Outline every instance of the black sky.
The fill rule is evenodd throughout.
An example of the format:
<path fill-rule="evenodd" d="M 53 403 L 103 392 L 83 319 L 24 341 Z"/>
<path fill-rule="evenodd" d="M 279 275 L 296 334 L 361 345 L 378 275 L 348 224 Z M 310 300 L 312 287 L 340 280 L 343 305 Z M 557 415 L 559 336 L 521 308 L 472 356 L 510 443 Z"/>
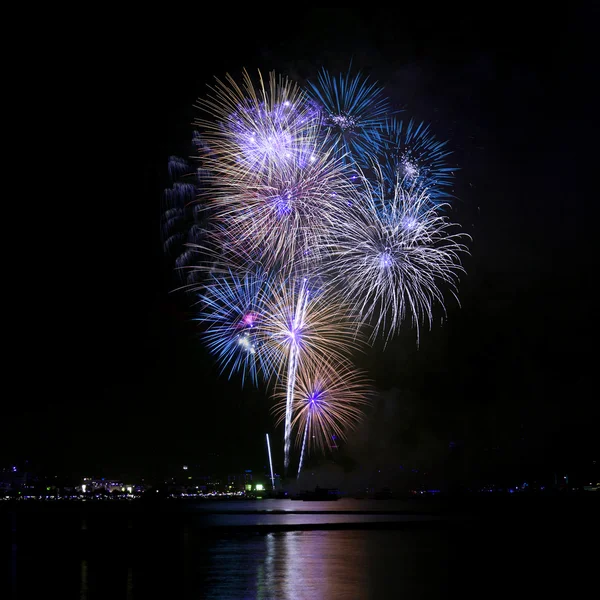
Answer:
<path fill-rule="evenodd" d="M 589 460 L 598 447 L 594 367 L 596 300 L 591 291 L 595 276 L 591 206 L 596 200 L 594 157 L 598 127 L 592 89 L 599 84 L 591 46 L 598 12 L 583 3 L 562 12 L 524 15 L 502 5 L 482 12 L 436 14 L 432 7 L 402 11 L 304 8 L 292 21 L 287 14 L 205 14 L 195 19 L 179 13 L 164 20 L 142 16 L 109 26 L 86 44 L 59 42 L 61 59 L 41 68 L 40 86 L 48 98 L 43 120 L 53 134 L 50 154 L 60 154 L 61 171 L 51 190 L 37 193 L 29 207 L 39 220 L 50 211 L 44 242 L 35 251 L 37 267 L 15 294 L 27 296 L 27 323 L 15 347 L 17 382 L 11 392 L 0 449 L 1 462 L 26 459 L 58 470 L 112 474 L 146 472 L 170 462 L 199 462 L 215 451 L 231 468 L 262 460 L 264 432 L 273 427 L 262 393 L 239 393 L 239 383 L 220 379 L 199 340 L 188 298 L 168 292 L 177 284 L 160 247 L 159 222 L 162 190 L 168 185 L 167 158 L 189 152 L 195 101 L 214 77 L 247 69 L 277 70 L 300 80 L 314 76 L 320 66 L 344 70 L 350 62 L 385 84 L 393 99 L 416 117 L 431 121 L 440 138 L 449 137 L 458 166 L 456 218 L 474 239 L 460 290 L 462 308 L 450 303 L 447 322 L 424 334 L 418 351 L 410 331 L 384 352 L 373 351 L 366 360 L 381 390 L 397 389 L 398 422 L 388 426 L 389 460 L 411 456 L 415 464 L 427 457 L 431 439 L 444 448 L 450 440 L 461 445 L 471 457 L 482 457 L 489 448 L 502 448 L 505 464 L 545 469 Z M 74 57 L 79 47 L 86 55 L 84 69 Z M 36 136 L 32 146 L 48 145 Z M 40 159 L 30 147 L 32 165 Z"/>

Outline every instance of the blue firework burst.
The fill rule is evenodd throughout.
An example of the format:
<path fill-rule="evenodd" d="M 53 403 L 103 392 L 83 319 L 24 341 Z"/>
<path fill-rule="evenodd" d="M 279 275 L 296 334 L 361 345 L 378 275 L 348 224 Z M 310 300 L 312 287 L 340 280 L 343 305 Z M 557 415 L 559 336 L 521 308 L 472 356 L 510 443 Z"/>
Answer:
<path fill-rule="evenodd" d="M 448 158 L 451 152 L 447 147 L 447 141 L 438 141 L 430 129 L 430 125 L 423 122 L 418 123 L 411 119 L 407 122 L 392 118 L 385 123 L 381 137 L 381 150 L 380 163 L 385 180 L 389 183 L 389 191 L 392 193 L 399 180 L 404 190 L 427 190 L 427 195 L 434 204 L 447 203 L 451 195 L 451 188 L 456 168 L 448 165 Z"/>
<path fill-rule="evenodd" d="M 260 372 L 267 380 L 273 371 L 269 353 L 264 351 L 264 335 L 262 329 L 262 319 L 264 315 L 263 302 L 263 292 L 268 283 L 268 276 L 260 271 L 239 276 L 230 271 L 224 275 L 214 276 L 204 287 L 200 298 L 203 308 L 197 320 L 207 325 L 204 335 L 205 342 L 209 350 L 216 358 L 222 372 L 229 372 L 229 378 L 237 373 L 241 374 L 243 386 L 247 377 L 254 385 L 258 385 L 258 376 Z"/>
<path fill-rule="evenodd" d="M 332 75 L 324 68 L 318 75 L 316 83 L 308 82 L 308 91 L 313 103 L 321 110 L 324 128 L 328 135 L 328 140 L 338 153 L 354 160 L 359 164 L 368 164 L 370 156 L 378 152 L 380 148 L 380 131 L 390 112 L 390 103 L 381 86 L 361 74 L 354 75 L 349 71 L 336 77 Z"/>

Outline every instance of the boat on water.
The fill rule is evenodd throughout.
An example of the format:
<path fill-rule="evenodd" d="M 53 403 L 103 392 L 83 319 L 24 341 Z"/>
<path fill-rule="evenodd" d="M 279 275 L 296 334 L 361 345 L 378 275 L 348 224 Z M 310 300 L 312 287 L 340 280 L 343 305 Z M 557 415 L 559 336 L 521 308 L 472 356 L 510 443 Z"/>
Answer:
<path fill-rule="evenodd" d="M 332 488 L 321 488 L 317 486 L 314 491 L 310 491 L 306 490 L 290 496 L 290 500 L 317 501 L 332 501 L 339 500 L 340 498 L 339 490 Z"/>

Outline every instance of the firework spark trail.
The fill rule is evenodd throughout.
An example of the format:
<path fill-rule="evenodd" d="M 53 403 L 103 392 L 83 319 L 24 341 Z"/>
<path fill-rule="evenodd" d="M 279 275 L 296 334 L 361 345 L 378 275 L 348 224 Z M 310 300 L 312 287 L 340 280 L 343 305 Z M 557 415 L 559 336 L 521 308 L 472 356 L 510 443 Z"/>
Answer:
<path fill-rule="evenodd" d="M 272 488 L 274 491 L 275 487 L 275 483 L 273 471 L 273 466 L 271 452 L 269 437 L 269 435 L 267 432 L 266 437 L 267 445 L 269 462 L 270 468 L 270 472 L 272 484 Z"/>
<path fill-rule="evenodd" d="M 308 278 L 303 278 L 299 281 L 292 279 L 276 279 L 265 288 L 264 315 L 261 324 L 267 342 L 264 347 L 264 352 L 269 353 L 268 360 L 274 367 L 273 372 L 278 375 L 278 382 L 285 382 L 285 400 L 282 420 L 285 424 L 284 437 L 284 467 L 288 469 L 291 442 L 292 416 L 294 403 L 297 373 L 310 369 L 312 364 L 324 361 L 328 359 L 334 362 L 345 360 L 352 350 L 361 348 L 361 339 L 355 335 L 356 325 L 352 323 L 349 313 L 344 304 L 330 290 L 325 293 L 314 286 Z"/>
<path fill-rule="evenodd" d="M 306 284 L 306 279 L 303 279 L 298 297 L 297 303 L 293 320 L 291 325 L 288 363 L 286 408 L 284 438 L 284 469 L 286 473 L 289 466 L 289 454 L 291 442 L 291 425 L 295 383 L 298 366 L 298 345 L 300 341 L 298 337 L 304 325 L 307 303 L 309 294 Z"/>
<path fill-rule="evenodd" d="M 171 155 L 168 165 L 169 175 L 173 181 L 171 187 L 164 190 L 163 199 L 164 207 L 161 217 L 161 223 L 163 246 L 165 253 L 174 259 L 174 266 L 176 271 L 185 285 L 197 284 L 196 273 L 193 268 L 198 255 L 190 250 L 190 246 L 201 244 L 207 236 L 204 212 L 201 206 L 197 201 L 198 190 L 206 183 L 206 173 L 193 169 L 187 161 Z"/>
<path fill-rule="evenodd" d="M 304 455 L 305 453 L 306 441 L 308 430 L 310 419 L 310 415 L 309 413 L 304 429 L 304 433 L 301 450 L 297 474 L 297 478 L 299 478 L 303 464 Z"/>

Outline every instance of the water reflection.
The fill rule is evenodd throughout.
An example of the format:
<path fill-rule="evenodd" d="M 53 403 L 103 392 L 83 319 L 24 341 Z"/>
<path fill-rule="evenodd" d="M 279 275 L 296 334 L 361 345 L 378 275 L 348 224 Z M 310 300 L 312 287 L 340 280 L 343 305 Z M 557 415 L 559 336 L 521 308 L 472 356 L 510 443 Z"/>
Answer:
<path fill-rule="evenodd" d="M 131 566 L 128 567 L 127 576 L 126 599 L 127 600 L 132 600 L 134 596 L 133 595 L 133 570 Z"/>
<path fill-rule="evenodd" d="M 432 521 L 428 525 L 415 519 L 412 527 L 384 528 L 280 531 L 254 526 L 263 518 L 245 514 L 247 526 L 212 529 L 202 526 L 192 515 L 137 512 L 130 520 L 121 514 L 90 514 L 84 519 L 70 513 L 39 514 L 0 515 L 0 565 L 9 580 L 0 582 L 0 597 L 11 593 L 17 599 L 56 596 L 64 600 L 122 600 L 183 598 L 285 600 L 349 599 L 354 600 L 400 598 L 482 597 L 490 586 L 496 593 L 519 589 L 529 580 L 532 597 L 541 597 L 540 586 L 548 572 L 571 572 L 568 582 L 585 581 L 595 572 L 592 557 L 569 536 L 578 527 L 550 527 L 542 520 L 537 527 L 524 528 L 524 521 L 503 520 L 498 526 Z M 307 523 L 314 515 L 303 515 Z M 547 579 L 553 588 L 556 581 Z"/>
<path fill-rule="evenodd" d="M 213 599 L 295 600 L 325 598 L 330 599 L 346 599 L 393 598 L 405 595 L 436 598 L 447 585 L 445 537 L 436 532 L 336 531 L 272 532 L 256 536 L 214 540 L 209 553 L 210 563 L 206 578 L 201 582 L 202 597 Z"/>
<path fill-rule="evenodd" d="M 13 597 L 16 598 L 17 596 L 17 555 L 16 532 L 16 516 L 13 512 L 10 517 L 11 523 L 11 549 L 10 570 L 11 588 Z"/>
<path fill-rule="evenodd" d="M 278 539 L 279 544 L 287 547 L 287 560 L 284 565 L 286 576 L 281 590 L 275 589 L 270 598 L 281 597 L 286 599 L 297 598 L 316 598 L 320 597 L 333 598 L 361 598 L 357 593 L 365 582 L 355 580 L 360 571 L 358 567 L 365 559 L 363 541 L 351 532 L 335 532 L 334 539 L 328 538 L 327 532 L 290 532 L 282 535 Z M 347 567 L 354 565 L 354 570 Z"/>
<path fill-rule="evenodd" d="M 87 600 L 88 596 L 88 566 L 87 562 L 84 558 L 81 562 L 80 590 L 80 600 Z"/>
<path fill-rule="evenodd" d="M 257 533 L 250 528 L 214 531 L 195 526 L 190 521 L 149 517 L 132 522 L 112 516 L 90 518 L 85 521 L 67 515 L 52 519 L 30 516 L 17 519 L 15 542 L 8 546 L 12 598 L 37 598 L 54 595 L 63 599 L 96 600 L 130 600 L 152 598 L 169 600 L 182 597 L 226 600 L 230 599 L 289 600 L 395 598 L 409 590 L 421 597 L 440 597 L 431 590 L 430 581 L 443 582 L 443 573 L 431 558 L 445 554 L 445 532 L 441 530 L 392 531 L 320 530 Z M 425 559 L 431 566 L 430 576 L 414 580 L 413 573 L 423 573 Z M 431 556 L 424 556 L 419 547 L 431 548 Z"/>

